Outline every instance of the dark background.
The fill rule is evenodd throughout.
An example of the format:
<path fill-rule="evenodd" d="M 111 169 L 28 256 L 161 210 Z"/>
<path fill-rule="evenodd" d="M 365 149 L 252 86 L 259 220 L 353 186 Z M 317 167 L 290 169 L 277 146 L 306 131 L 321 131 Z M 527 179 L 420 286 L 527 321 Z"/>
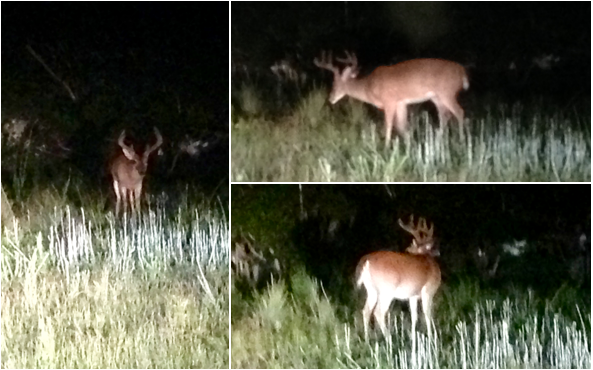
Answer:
<path fill-rule="evenodd" d="M 136 149 L 152 139 L 152 126 L 158 126 L 165 140 L 163 150 L 150 172 L 156 182 L 193 182 L 212 188 L 228 181 L 228 35 L 229 3 L 158 3 L 152 2 L 118 3 L 47 3 L 2 3 L 2 120 L 21 119 L 30 122 L 27 133 L 34 141 L 34 148 L 46 148 L 44 161 L 35 166 L 38 182 L 55 182 L 60 174 L 73 170 L 94 186 L 101 180 L 105 187 L 105 163 L 120 132 L 125 129 Z M 196 158 L 181 157 L 173 173 L 169 173 L 180 141 L 187 139 L 208 141 L 214 144 Z M 28 44 L 57 76 L 72 89 L 76 99 L 72 99 L 60 82 L 55 80 L 26 48 Z M 3 184 L 13 176 L 15 170 L 8 160 L 14 153 L 3 151 Z"/>
<path fill-rule="evenodd" d="M 468 68 L 472 95 L 487 99 L 492 95 L 502 101 L 542 97 L 568 106 L 583 102 L 585 110 L 590 100 L 590 82 L 591 6 L 590 2 L 388 2 L 237 2 L 231 6 L 231 66 L 237 77 L 268 75 L 270 66 L 281 60 L 287 60 L 299 71 L 329 79 L 330 75 L 316 68 L 312 62 L 321 50 L 333 50 L 335 55 L 349 49 L 356 53 L 364 75 L 379 65 L 393 64 L 404 60 L 422 57 L 435 57 L 457 61 Z M 554 60 L 549 69 L 537 67 L 533 59 L 551 55 Z"/>
<path fill-rule="evenodd" d="M 464 279 L 471 279 L 498 290 L 529 287 L 544 295 L 551 294 L 564 284 L 581 287 L 584 295 L 590 297 L 590 222 L 591 186 L 587 185 L 301 185 L 233 185 L 231 189 L 232 205 L 232 236 L 237 237 L 250 233 L 261 250 L 271 248 L 292 266 L 304 266 L 311 275 L 319 279 L 330 294 L 341 295 L 352 289 L 351 277 L 357 262 L 364 254 L 378 250 L 403 251 L 410 243 L 412 237 L 396 224 L 399 217 L 405 222 L 411 214 L 425 218 L 434 225 L 434 232 L 441 254 L 438 258 L 446 285 L 455 285 Z M 496 274 L 487 277 L 473 259 L 478 247 L 489 254 L 488 268 L 492 267 L 495 256 L 501 256 Z M 521 256 L 516 257 L 503 253 L 502 244 L 525 240 L 526 246 Z M 581 282 L 573 281 L 569 271 L 578 257 L 585 266 L 585 277 Z M 587 237 L 586 250 L 578 248 L 578 237 L 584 233 Z"/>

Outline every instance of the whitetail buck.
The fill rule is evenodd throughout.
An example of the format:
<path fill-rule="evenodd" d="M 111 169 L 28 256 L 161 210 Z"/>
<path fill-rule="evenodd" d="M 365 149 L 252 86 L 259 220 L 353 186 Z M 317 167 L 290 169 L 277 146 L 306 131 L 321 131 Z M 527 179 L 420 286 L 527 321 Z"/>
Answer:
<path fill-rule="evenodd" d="M 359 70 L 356 55 L 346 52 L 346 58 L 336 58 L 337 61 L 347 64 L 341 73 L 339 68 L 333 64 L 331 53 L 327 54 L 323 52 L 321 58 L 314 59 L 314 64 L 320 68 L 332 71 L 334 75 L 333 87 L 329 97 L 330 104 L 334 104 L 346 95 L 363 102 L 371 104 L 385 112 L 385 135 L 386 145 L 390 142 L 392 128 L 395 120 L 396 130 L 400 136 L 406 137 L 407 121 L 407 105 L 423 102 L 430 100 L 435 104 L 439 115 L 440 126 L 443 127 L 450 114 L 454 115 L 462 128 L 464 117 L 464 111 L 457 101 L 457 95 L 462 89 L 467 90 L 469 86 L 466 70 L 463 66 L 455 62 L 439 59 L 415 59 L 402 62 L 394 65 L 377 67 L 371 74 L 363 78 L 357 78 Z"/>
<path fill-rule="evenodd" d="M 441 272 L 439 266 L 433 257 L 438 255 L 438 249 L 434 247 L 433 230 L 433 224 L 428 229 L 425 218 L 420 218 L 418 225 L 414 226 L 413 214 L 408 224 L 404 224 L 400 219 L 397 223 L 414 237 L 411 246 L 407 248 L 405 253 L 386 251 L 379 251 L 368 254 L 361 258 L 356 270 L 356 280 L 359 288 L 363 284 L 367 293 L 367 297 L 363 312 L 365 338 L 368 338 L 368 329 L 372 313 L 385 338 L 389 338 L 386 323 L 386 316 L 392 301 L 396 299 L 409 301 L 412 321 L 412 334 L 415 342 L 415 329 L 417 318 L 417 308 L 418 300 L 422 299 L 422 306 L 429 335 L 431 330 L 431 309 L 433 297 L 441 284 Z"/>
<path fill-rule="evenodd" d="M 125 213 L 129 205 L 132 213 L 140 210 L 140 203 L 142 192 L 143 181 L 146 174 L 149 156 L 153 152 L 160 147 L 163 141 L 161 134 L 155 126 L 154 131 L 156 138 L 156 143 L 152 145 L 147 144 L 145 149 L 140 156 L 134 149 L 133 145 L 127 146 L 124 141 L 126 137 L 125 130 L 122 131 L 117 142 L 121 148 L 121 152 L 114 158 L 110 164 L 110 170 L 112 177 L 114 190 L 116 197 L 116 217 L 119 213 L 123 203 L 123 212 Z"/>

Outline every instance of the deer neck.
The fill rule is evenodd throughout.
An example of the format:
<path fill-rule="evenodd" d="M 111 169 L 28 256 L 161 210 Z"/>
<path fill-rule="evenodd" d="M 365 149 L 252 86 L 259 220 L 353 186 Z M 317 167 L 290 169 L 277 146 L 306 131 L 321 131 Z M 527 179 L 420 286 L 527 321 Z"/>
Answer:
<path fill-rule="evenodd" d="M 366 76 L 365 78 L 351 79 L 346 82 L 346 89 L 347 95 L 362 102 L 371 104 L 377 106 L 374 100 L 370 94 L 369 83 L 370 79 Z"/>

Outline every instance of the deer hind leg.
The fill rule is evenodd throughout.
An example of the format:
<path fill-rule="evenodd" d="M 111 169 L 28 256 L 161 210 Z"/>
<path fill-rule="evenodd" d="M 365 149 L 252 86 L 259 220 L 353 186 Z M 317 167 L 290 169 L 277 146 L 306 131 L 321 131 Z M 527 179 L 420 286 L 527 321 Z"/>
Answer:
<path fill-rule="evenodd" d="M 380 327 L 384 337 L 388 339 L 389 335 L 386 322 L 386 318 L 392 301 L 392 297 L 379 296 L 379 301 L 375 309 L 375 317 L 376 321 Z"/>
<path fill-rule="evenodd" d="M 418 297 L 413 297 L 415 298 L 410 298 L 409 303 L 410 304 L 411 320 L 412 321 L 411 330 L 413 338 L 415 338 L 416 322 L 417 324 L 418 312 L 417 308 L 418 306 Z"/>
<path fill-rule="evenodd" d="M 412 361 L 413 367 L 417 367 L 416 364 L 416 358 L 417 354 L 416 349 L 416 326 L 418 314 L 417 308 L 418 304 L 418 297 L 414 297 L 409 300 L 410 305 L 411 319 L 412 323 L 411 327 L 412 345 Z"/>
<path fill-rule="evenodd" d="M 432 302 L 432 298 L 431 294 L 427 293 L 423 293 L 422 296 L 422 307 L 428 332 L 429 337 L 431 336 L 431 332 L 433 328 L 433 325 L 431 315 Z"/>
<path fill-rule="evenodd" d="M 367 289 L 367 297 L 365 305 L 363 309 L 363 323 L 364 327 L 365 339 L 368 339 L 368 334 L 371 316 L 376 309 L 377 303 L 377 292 L 373 289 Z"/>
<path fill-rule="evenodd" d="M 462 108 L 458 103 L 455 97 L 445 99 L 434 97 L 432 100 L 436 106 L 439 114 L 439 122 L 442 129 L 452 114 L 458 122 L 460 127 L 463 125 L 464 119 L 464 112 Z"/>

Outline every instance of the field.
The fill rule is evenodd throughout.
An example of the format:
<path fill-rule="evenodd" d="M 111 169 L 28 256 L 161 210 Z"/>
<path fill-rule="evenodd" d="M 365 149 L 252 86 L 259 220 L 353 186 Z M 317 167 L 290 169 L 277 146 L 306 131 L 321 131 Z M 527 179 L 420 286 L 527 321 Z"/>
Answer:
<path fill-rule="evenodd" d="M 282 86 L 287 90 L 299 91 L 292 100 L 283 95 L 278 96 L 255 83 L 246 83 L 234 89 L 231 119 L 231 180 L 238 182 L 418 182 L 422 181 L 441 182 L 459 181 L 482 182 L 549 182 L 563 181 L 588 182 L 591 178 L 591 132 L 590 109 L 567 109 L 542 102 L 526 103 L 496 103 L 473 100 L 462 104 L 466 111 L 466 122 L 462 131 L 453 119 L 444 129 L 438 129 L 435 108 L 427 103 L 415 108 L 410 115 L 410 145 L 397 138 L 386 148 L 383 137 L 383 115 L 381 111 L 350 99 L 331 107 L 326 103 L 327 90 L 318 88 L 297 90 L 292 86 Z"/>
<path fill-rule="evenodd" d="M 184 189 L 174 203 L 164 195 L 152 198 L 150 209 L 130 219 L 115 219 L 110 209 L 111 200 L 98 192 L 90 191 L 75 179 L 70 184 L 58 188 L 37 183 L 33 190 L 10 191 L 9 199 L 13 200 L 14 219 L 4 219 L 8 212 L 3 196 L 2 261 L 2 368 L 228 368 L 229 341 L 228 332 L 228 230 L 225 206 L 194 191 Z"/>
<path fill-rule="evenodd" d="M 344 305 L 327 296 L 317 282 L 302 272 L 296 272 L 289 277 L 289 282 L 274 283 L 255 295 L 246 298 L 232 288 L 232 319 L 231 368 L 509 368 L 590 368 L 591 353 L 590 332 L 590 313 L 585 315 L 578 305 L 568 304 L 578 292 L 566 286 L 556 292 L 554 299 L 540 299 L 532 292 L 518 290 L 509 295 L 482 289 L 474 282 L 467 281 L 445 289 L 435 303 L 437 336 L 429 341 L 422 319 L 418 326 L 417 337 L 418 347 L 415 353 L 411 351 L 410 322 L 407 304 L 392 310 L 392 335 L 389 341 L 382 340 L 378 335 L 365 342 L 362 331 L 362 316 L 360 310 L 364 299 L 353 299 L 352 303 Z"/>
<path fill-rule="evenodd" d="M 582 275 L 573 274 L 558 253 L 569 253 L 568 247 L 561 247 L 558 239 L 552 239 L 553 248 L 564 249 L 546 252 L 547 237 L 537 235 L 556 219 L 542 211 L 531 210 L 509 221 L 499 217 L 495 193 L 501 193 L 503 185 L 468 185 L 458 189 L 442 186 L 433 194 L 429 194 L 437 185 L 389 185 L 389 191 L 382 185 L 232 185 L 231 192 L 233 202 L 231 232 L 235 241 L 245 238 L 252 240 L 253 249 L 267 259 L 258 258 L 258 270 L 272 273 L 261 274 L 256 285 L 238 273 L 235 261 L 231 284 L 231 368 L 495 368 L 591 368 L 590 269 Z M 442 221 L 435 224 L 437 236 L 443 235 L 438 261 L 442 271 L 442 283 L 434 298 L 433 313 L 436 335 L 428 338 L 424 316 L 420 312 L 416 335 L 417 348 L 413 350 L 409 306 L 407 302 L 395 301 L 390 310 L 391 335 L 385 341 L 376 327 L 367 342 L 364 338 L 361 312 L 367 292 L 354 286 L 354 268 L 361 255 L 381 248 L 385 239 L 390 250 L 401 250 L 393 239 L 404 236 L 393 223 L 393 214 L 400 208 L 409 209 L 410 205 L 419 210 L 423 208 Z M 527 240 L 527 251 L 520 257 L 503 255 L 494 269 L 492 261 L 483 265 L 471 258 L 471 247 L 485 245 L 485 229 L 497 234 L 522 217 L 531 221 L 536 214 L 541 215 L 532 225 L 543 225 L 540 230 L 530 226 L 531 236 Z M 517 199 L 527 199 L 529 191 L 547 193 L 559 186 L 522 185 Z M 589 185 L 562 186 L 564 194 L 577 193 L 585 196 L 590 192 Z M 282 267 L 279 273 L 267 267 L 273 254 Z M 511 213 L 525 206 L 510 201 Z M 589 214 L 588 203 L 575 219 Z M 505 186 L 509 198 L 517 186 Z M 232 242 L 231 256 L 236 256 L 236 242 Z M 479 192 L 485 195 L 481 202 L 475 198 Z M 380 194 L 391 193 L 394 201 Z M 448 231 L 445 225 L 456 225 Z M 542 195 L 533 195 L 536 202 Z M 476 229 L 477 238 L 469 229 Z"/>

